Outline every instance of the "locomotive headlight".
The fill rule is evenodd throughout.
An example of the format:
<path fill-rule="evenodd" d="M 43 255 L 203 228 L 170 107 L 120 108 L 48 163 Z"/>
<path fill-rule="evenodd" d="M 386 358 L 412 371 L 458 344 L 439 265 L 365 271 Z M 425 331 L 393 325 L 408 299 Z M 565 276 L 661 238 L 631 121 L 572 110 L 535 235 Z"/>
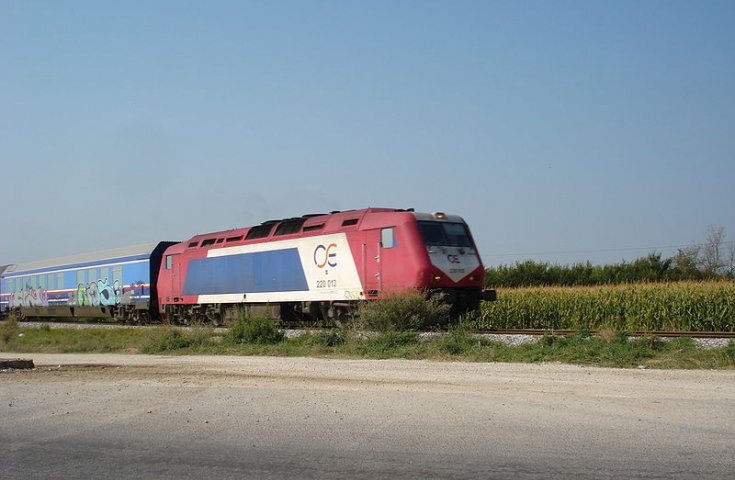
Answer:
<path fill-rule="evenodd" d="M 433 214 L 435 218 L 440 220 L 445 218 L 445 213 L 443 212 L 436 212 Z"/>
<path fill-rule="evenodd" d="M 436 275 L 433 277 L 434 281 L 440 281 L 442 279 L 441 275 Z"/>

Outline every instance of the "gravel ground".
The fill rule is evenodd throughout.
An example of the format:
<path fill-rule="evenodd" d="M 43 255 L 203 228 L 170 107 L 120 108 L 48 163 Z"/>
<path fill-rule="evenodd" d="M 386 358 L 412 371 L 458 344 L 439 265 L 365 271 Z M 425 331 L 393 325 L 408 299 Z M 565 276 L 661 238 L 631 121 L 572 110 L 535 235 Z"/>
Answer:
<path fill-rule="evenodd" d="M 107 354 L 20 354 L 5 352 L 0 357 L 32 358 L 37 368 L 0 372 L 0 479 L 69 478 L 101 478 L 113 475 L 117 478 L 321 478 L 495 478 L 532 479 L 642 478 L 725 479 L 735 464 L 733 433 L 735 426 L 735 371 L 633 370 L 579 367 L 561 364 L 503 364 L 392 360 L 337 360 L 331 359 L 217 356 L 162 356 Z"/>

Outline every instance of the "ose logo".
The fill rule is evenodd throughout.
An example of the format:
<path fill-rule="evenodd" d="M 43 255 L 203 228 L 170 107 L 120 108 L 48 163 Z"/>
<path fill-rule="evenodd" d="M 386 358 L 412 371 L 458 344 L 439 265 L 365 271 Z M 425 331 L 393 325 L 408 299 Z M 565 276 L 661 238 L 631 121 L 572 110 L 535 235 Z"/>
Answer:
<path fill-rule="evenodd" d="M 316 247 L 314 251 L 313 258 L 315 265 L 319 268 L 323 268 L 328 265 L 330 267 L 337 267 L 336 257 L 337 255 L 335 251 L 337 247 L 336 243 L 332 243 L 327 246 L 321 244 Z"/>
<path fill-rule="evenodd" d="M 450 263 L 455 264 L 460 264 L 461 262 L 459 256 L 455 254 L 449 254 L 451 255 L 447 255 L 447 258 Z"/>

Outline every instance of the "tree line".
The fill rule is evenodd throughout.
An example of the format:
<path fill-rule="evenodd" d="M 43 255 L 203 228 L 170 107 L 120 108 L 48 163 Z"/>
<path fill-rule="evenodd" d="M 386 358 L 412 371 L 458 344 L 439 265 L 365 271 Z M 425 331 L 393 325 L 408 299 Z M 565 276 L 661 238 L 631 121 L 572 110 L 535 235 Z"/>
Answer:
<path fill-rule="evenodd" d="M 630 262 L 608 265 L 593 265 L 589 262 L 570 265 L 559 265 L 541 261 L 528 260 L 486 269 L 485 286 L 491 288 L 503 287 L 507 288 L 537 286 L 587 286 L 645 282 L 672 282 L 689 280 L 694 281 L 721 279 L 735 279 L 735 241 L 726 241 L 724 227 L 709 226 L 706 242 L 679 249 L 675 256 L 665 258 L 659 253 L 654 252 Z"/>

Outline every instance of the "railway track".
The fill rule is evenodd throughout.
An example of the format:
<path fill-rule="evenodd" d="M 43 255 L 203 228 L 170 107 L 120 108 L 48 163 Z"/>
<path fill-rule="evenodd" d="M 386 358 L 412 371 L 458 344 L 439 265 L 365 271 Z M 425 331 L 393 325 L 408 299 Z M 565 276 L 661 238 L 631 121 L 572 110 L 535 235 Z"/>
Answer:
<path fill-rule="evenodd" d="M 735 339 L 735 332 L 708 332 L 686 331 L 631 331 L 626 334 L 631 337 L 663 337 L 661 338 L 676 337 L 705 338 L 730 339 Z M 567 336 L 577 334 L 578 330 L 561 329 L 484 329 L 474 332 L 478 334 L 513 335 L 524 335 L 541 336 L 545 335 L 560 336 Z M 604 330 L 588 330 L 590 336 L 601 336 L 607 332 Z"/>
<path fill-rule="evenodd" d="M 23 321 L 18 324 L 23 327 L 38 328 L 45 324 L 53 328 L 153 328 L 163 326 L 160 324 L 138 325 L 124 325 L 116 323 L 106 322 L 76 321 L 54 322 Z M 665 338 L 686 337 L 700 339 L 716 339 L 735 340 L 735 332 L 710 332 L 688 331 L 632 331 L 626 332 L 629 337 L 656 337 Z M 578 334 L 579 330 L 567 329 L 479 329 L 471 333 L 478 335 L 503 336 L 530 336 L 534 337 L 547 335 L 552 336 L 568 336 Z M 290 331 L 313 331 L 330 327 L 303 326 L 297 325 L 287 325 L 283 327 Z M 586 332 L 591 336 L 602 336 L 610 332 L 605 330 L 590 330 Z M 443 333 L 444 331 L 431 330 L 430 333 Z M 226 330 L 226 327 L 214 327 L 213 328 Z"/>

